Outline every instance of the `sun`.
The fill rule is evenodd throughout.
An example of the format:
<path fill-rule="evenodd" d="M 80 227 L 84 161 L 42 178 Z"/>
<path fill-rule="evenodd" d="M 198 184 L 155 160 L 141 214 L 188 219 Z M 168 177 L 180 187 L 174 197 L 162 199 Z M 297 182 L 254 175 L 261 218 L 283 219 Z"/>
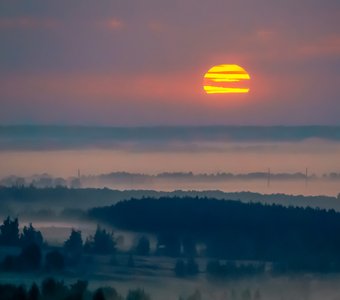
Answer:
<path fill-rule="evenodd" d="M 250 76 L 245 69 L 235 64 L 220 64 L 222 65 L 217 65 L 209 69 L 207 73 L 204 76 L 203 88 L 207 94 L 213 94 L 248 93 L 250 88 L 245 84 L 250 80 Z"/>

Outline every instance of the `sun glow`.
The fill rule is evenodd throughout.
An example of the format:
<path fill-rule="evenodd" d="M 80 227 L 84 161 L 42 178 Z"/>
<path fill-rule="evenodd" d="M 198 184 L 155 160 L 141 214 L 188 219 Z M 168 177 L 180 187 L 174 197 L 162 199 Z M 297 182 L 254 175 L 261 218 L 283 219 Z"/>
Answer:
<path fill-rule="evenodd" d="M 250 77 L 248 73 L 241 67 L 237 65 L 231 65 L 221 64 L 223 65 L 218 65 L 211 68 L 208 71 L 204 76 L 204 81 L 203 88 L 207 94 L 214 94 L 237 93 L 249 93 L 249 88 L 244 86 L 244 82 L 249 81 Z"/>

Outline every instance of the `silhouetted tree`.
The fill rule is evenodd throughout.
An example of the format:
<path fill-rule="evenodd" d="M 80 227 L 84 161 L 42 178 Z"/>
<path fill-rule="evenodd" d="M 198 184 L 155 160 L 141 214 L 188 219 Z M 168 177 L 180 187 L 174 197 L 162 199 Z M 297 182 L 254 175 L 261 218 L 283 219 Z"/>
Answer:
<path fill-rule="evenodd" d="M 19 223 L 17 218 L 16 217 L 13 221 L 9 216 L 3 221 L 3 223 L 0 227 L 0 243 L 1 245 L 10 246 L 18 246 L 19 244 Z"/>
<path fill-rule="evenodd" d="M 225 272 L 225 269 L 218 260 L 212 260 L 207 263 L 206 271 L 208 275 L 217 276 L 223 276 Z"/>
<path fill-rule="evenodd" d="M 176 262 L 175 267 L 175 272 L 176 276 L 180 277 L 184 277 L 186 274 L 186 268 L 184 260 L 180 259 L 179 258 Z"/>
<path fill-rule="evenodd" d="M 33 283 L 28 292 L 28 296 L 27 299 L 30 300 L 39 300 L 40 296 L 40 292 L 38 287 L 36 283 Z"/>
<path fill-rule="evenodd" d="M 16 291 L 17 287 L 11 284 L 0 284 L 0 299 L 7 300 L 11 300 L 15 299 L 14 296 L 14 295 Z"/>
<path fill-rule="evenodd" d="M 116 250 L 116 242 L 114 238 L 114 234 L 110 233 L 98 226 L 94 236 L 87 239 L 85 244 L 84 249 L 90 252 L 97 254 L 111 254 L 115 252 Z"/>
<path fill-rule="evenodd" d="M 64 246 L 64 250 L 66 257 L 67 263 L 71 265 L 77 264 L 81 259 L 83 251 L 83 242 L 82 238 L 81 231 L 77 231 L 73 229 L 72 228 L 69 238 L 65 241 Z"/>
<path fill-rule="evenodd" d="M 136 252 L 138 255 L 142 255 L 144 256 L 149 255 L 150 249 L 150 242 L 148 238 L 144 236 L 142 236 L 138 241 L 136 248 Z"/>
<path fill-rule="evenodd" d="M 180 255 L 181 247 L 180 241 L 177 235 L 170 233 L 164 233 L 159 236 L 158 241 L 158 252 L 163 255 L 174 257 L 178 257 Z"/>
<path fill-rule="evenodd" d="M 30 223 L 28 227 L 26 226 L 24 226 L 22 234 L 20 236 L 20 244 L 24 247 L 34 243 L 40 247 L 42 247 L 43 243 L 43 237 L 40 231 L 37 231 L 32 225 L 32 223 Z"/>
<path fill-rule="evenodd" d="M 14 294 L 13 299 L 18 300 L 27 300 L 27 293 L 25 287 L 22 285 L 21 285 L 17 287 Z"/>
<path fill-rule="evenodd" d="M 188 259 L 187 263 L 186 268 L 187 275 L 192 276 L 197 275 L 199 272 L 199 268 L 197 263 L 193 258 L 189 258 L 191 259 Z"/>
<path fill-rule="evenodd" d="M 239 264 L 230 261 L 223 263 L 217 260 L 213 260 L 208 262 L 206 269 L 207 275 L 217 277 L 233 277 L 252 276 L 264 273 L 265 269 L 265 265 L 262 263 L 255 264 L 247 263 Z"/>
<path fill-rule="evenodd" d="M 70 183 L 70 187 L 73 189 L 79 189 L 81 186 L 81 180 L 78 178 L 73 178 Z"/>
<path fill-rule="evenodd" d="M 134 199 L 127 201 L 122 201 L 110 207 L 101 207 L 90 210 L 90 216 L 127 230 L 136 230 L 158 235 L 158 254 L 180 257 L 181 251 L 181 241 L 186 256 L 194 252 L 196 243 L 205 244 L 207 256 L 218 259 L 287 262 L 287 266 L 294 266 L 300 270 L 325 272 L 327 270 L 340 271 L 340 235 L 335 235 L 330 233 L 340 231 L 340 213 L 333 210 L 327 210 L 297 207 L 285 207 L 277 205 L 262 205 L 258 203 L 244 203 L 237 201 L 231 201 L 205 198 L 183 197 L 163 197 L 156 201 L 152 198 Z M 306 252 L 310 258 L 304 259 Z"/>
<path fill-rule="evenodd" d="M 39 246 L 35 244 L 30 244 L 30 245 L 23 248 L 19 256 L 20 266 L 21 269 L 26 270 L 37 270 L 39 269 L 41 264 L 42 256 L 41 250 Z"/>
<path fill-rule="evenodd" d="M 41 293 L 37 284 L 33 283 L 27 293 L 25 286 L 21 285 L 7 284 L 0 284 L 0 299 L 3 300 L 87 300 L 91 299 L 100 300 L 125 300 L 122 296 L 118 294 L 114 288 L 108 287 L 98 288 L 93 294 L 87 290 L 88 283 L 85 281 L 78 281 L 69 287 L 65 285 L 63 281 L 59 281 L 52 278 L 47 278 L 41 282 Z M 151 298 L 138 297 L 132 299 L 149 299 Z M 137 295 L 143 296 L 143 293 L 141 293 Z"/>
<path fill-rule="evenodd" d="M 142 289 L 138 289 L 134 290 L 129 290 L 128 294 L 126 298 L 126 300 L 151 300 L 150 296 Z"/>
<path fill-rule="evenodd" d="M 72 229 L 69 238 L 65 241 L 64 246 L 65 251 L 69 253 L 76 254 L 78 255 L 82 253 L 83 247 L 83 242 L 82 238 L 81 231 L 79 231 Z"/>
<path fill-rule="evenodd" d="M 76 283 L 71 285 L 70 288 L 70 295 L 69 300 L 82 300 L 87 290 L 88 283 L 87 281 L 79 280 Z"/>
<path fill-rule="evenodd" d="M 94 293 L 93 298 L 93 300 L 104 300 L 106 299 L 104 295 L 103 290 L 101 288 L 97 289 Z"/>
<path fill-rule="evenodd" d="M 201 300 L 202 298 L 201 294 L 199 290 L 196 290 L 193 294 L 188 297 L 187 300 Z"/>
<path fill-rule="evenodd" d="M 48 271 L 59 271 L 63 270 L 65 265 L 64 256 L 57 250 L 52 250 L 46 254 L 45 261 L 45 269 Z"/>
<path fill-rule="evenodd" d="M 42 283 L 41 291 L 43 299 L 54 300 L 65 299 L 67 296 L 69 291 L 68 290 L 63 281 L 58 281 L 52 278 L 46 278 Z"/>
<path fill-rule="evenodd" d="M 124 299 L 121 295 L 120 296 L 114 288 L 110 287 L 103 287 L 102 289 L 105 299 L 112 300 L 122 300 Z"/>
<path fill-rule="evenodd" d="M 189 236 L 186 236 L 183 240 L 182 245 L 183 243 L 183 253 L 188 257 L 195 257 L 197 254 L 196 248 L 196 244 L 193 238 Z"/>
<path fill-rule="evenodd" d="M 184 260 L 180 259 L 177 260 L 175 266 L 175 272 L 176 276 L 180 277 L 189 276 L 194 276 L 198 274 L 199 270 L 198 264 L 196 262 L 193 258 L 191 258 L 185 262 Z"/>
<path fill-rule="evenodd" d="M 7 255 L 2 262 L 2 264 L 1 265 L 3 270 L 8 272 L 9 271 L 13 271 L 17 269 L 18 267 L 17 260 L 18 260 L 17 256 L 11 255 Z"/>
<path fill-rule="evenodd" d="M 130 268 L 134 268 L 135 266 L 135 264 L 134 259 L 132 254 L 129 254 L 127 266 Z"/>

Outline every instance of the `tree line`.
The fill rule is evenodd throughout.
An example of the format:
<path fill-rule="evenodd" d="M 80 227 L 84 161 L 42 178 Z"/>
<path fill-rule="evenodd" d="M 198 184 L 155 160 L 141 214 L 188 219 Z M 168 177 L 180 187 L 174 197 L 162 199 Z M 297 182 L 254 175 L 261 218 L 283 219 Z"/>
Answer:
<path fill-rule="evenodd" d="M 62 281 L 49 277 L 42 281 L 40 288 L 35 282 L 27 289 L 25 285 L 4 284 L 0 284 L 0 299 L 5 300 L 151 300 L 151 296 L 142 289 L 137 289 L 129 290 L 125 298 L 117 292 L 115 288 L 107 286 L 99 288 L 93 291 L 88 290 L 88 281 L 79 280 L 73 284 L 67 285 Z"/>
<path fill-rule="evenodd" d="M 189 256 L 197 256 L 197 245 L 204 244 L 206 256 L 219 259 L 236 260 L 249 260 L 273 262 L 277 270 L 296 269 L 294 270 L 340 271 L 340 214 L 332 210 L 324 210 L 308 208 L 286 207 L 275 205 L 264 205 L 256 203 L 244 203 L 237 201 L 225 201 L 207 198 L 177 197 L 165 197 L 157 199 L 152 198 L 134 199 L 120 202 L 112 206 L 95 208 L 89 211 L 89 216 L 93 219 L 108 223 L 116 227 L 127 230 L 152 233 L 158 237 L 158 249 L 165 255 L 177 257 L 183 253 Z"/>
<path fill-rule="evenodd" d="M 273 204 L 278 204 L 286 206 L 291 205 L 295 206 L 321 208 L 333 208 L 340 212 L 339 194 L 337 198 L 329 196 L 309 196 L 297 195 L 275 194 L 264 195 L 264 194 L 249 192 L 236 192 L 208 191 L 181 191 L 165 192 L 150 190 L 113 190 L 105 188 L 100 189 L 92 188 L 70 188 L 59 186 L 52 188 L 39 188 L 32 186 L 24 186 L 20 184 L 10 187 L 5 187 L 0 185 L 0 210 L 8 214 L 8 203 L 20 205 L 26 203 L 32 204 L 33 207 L 46 207 L 50 208 L 50 203 L 54 203 L 54 208 L 58 207 L 67 208 L 77 208 L 84 209 L 95 206 L 103 206 L 110 205 L 115 202 L 133 198 L 138 199 L 144 197 L 148 198 L 197 197 L 203 198 L 203 197 L 219 199 L 240 200 L 243 202 L 255 202 Z"/>
<path fill-rule="evenodd" d="M 40 231 L 36 230 L 32 224 L 24 227 L 21 234 L 19 232 L 19 222 L 17 218 L 13 220 L 8 216 L 0 227 L 0 245 L 16 247 L 21 249 L 18 255 L 11 254 L 6 256 L 1 263 L 1 271 L 22 272 L 42 270 L 48 272 L 58 272 L 62 271 L 66 268 L 76 267 L 80 263 L 84 255 L 110 255 L 112 258 L 111 263 L 117 265 L 118 263 L 115 258 L 117 250 L 117 240 L 112 232 L 110 232 L 98 226 L 94 235 L 86 238 L 84 243 L 81 231 L 72 229 L 69 237 L 65 241 L 62 247 L 49 247 Z M 199 266 L 193 255 L 177 259 L 174 265 L 173 272 L 178 277 L 192 277 L 196 276 L 201 272 L 206 272 L 208 276 L 217 277 L 233 278 L 243 276 L 247 276 L 258 275 L 264 273 L 264 267 L 248 263 L 239 264 L 229 261 L 227 267 L 223 267 L 219 260 L 209 261 L 205 270 L 200 270 Z M 150 247 L 150 240 L 145 236 L 141 236 L 130 250 L 126 267 L 131 268 L 135 268 L 134 254 L 142 256 L 147 256 L 151 254 Z M 158 248 L 154 254 L 162 254 Z M 216 267 L 219 266 L 218 272 Z"/>
<path fill-rule="evenodd" d="M 49 248 L 40 231 L 36 230 L 32 224 L 24 227 L 20 234 L 18 218 L 12 219 L 8 216 L 0 227 L 0 246 L 13 247 L 19 248 L 21 252 L 17 255 L 11 254 L 5 257 L 1 264 L 2 270 L 7 271 L 34 271 L 42 268 L 48 271 L 59 271 L 64 269 L 65 265 L 75 265 L 81 260 L 83 253 L 92 254 L 114 254 L 116 251 L 116 241 L 114 233 L 98 226 L 94 235 L 88 236 L 84 242 L 80 231 L 72 229 L 69 237 L 61 248 L 55 247 L 50 247 Z M 44 258 L 43 256 L 43 249 L 48 250 Z"/>
<path fill-rule="evenodd" d="M 125 297 L 119 293 L 118 293 L 116 289 L 110 286 L 106 286 L 98 288 L 93 291 L 88 289 L 88 282 L 83 280 L 79 280 L 72 284 L 65 284 L 62 280 L 57 280 L 52 277 L 48 277 L 42 281 L 40 285 L 34 283 L 27 288 L 25 285 L 5 284 L 0 284 L 0 299 L 3 300 L 152 300 L 151 295 L 141 288 L 134 289 L 130 289 Z M 261 300 L 262 296 L 259 289 L 237 288 L 225 289 L 224 295 L 225 299 L 236 300 Z M 187 296 L 180 296 L 177 300 L 201 300 L 205 299 L 200 291 L 197 290 Z"/>

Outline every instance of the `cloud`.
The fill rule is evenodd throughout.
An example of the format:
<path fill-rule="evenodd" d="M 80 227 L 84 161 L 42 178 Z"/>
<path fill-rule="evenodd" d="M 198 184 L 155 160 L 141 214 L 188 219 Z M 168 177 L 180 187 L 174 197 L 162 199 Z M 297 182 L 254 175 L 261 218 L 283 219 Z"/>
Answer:
<path fill-rule="evenodd" d="M 201 94 L 201 78 L 200 74 L 193 79 L 192 74 L 175 73 L 169 74 L 145 73 L 131 74 L 131 75 L 111 73 L 106 74 L 104 73 L 75 73 L 71 74 L 57 73 L 47 73 L 45 74 L 25 74 L 10 76 L 0 77 L 0 85 L 2 89 L 2 95 L 8 97 L 24 97 L 28 95 L 40 98 L 58 97 L 63 98 L 82 97 L 85 99 L 102 98 L 109 97 L 113 99 L 122 98 L 145 98 L 162 100 L 163 97 L 176 99 L 180 97 L 187 98 L 191 98 Z"/>
<path fill-rule="evenodd" d="M 1 17 L 0 20 L 0 29 L 2 30 L 15 29 L 36 29 L 38 28 L 53 29 L 59 26 L 60 23 L 56 20 L 54 19 L 42 18 L 38 18 L 27 16 L 25 17 L 16 17 L 12 18 L 8 17 Z"/>
<path fill-rule="evenodd" d="M 313 43 L 309 43 L 301 46 L 299 50 L 299 52 L 302 56 L 310 58 L 311 57 L 324 57 L 331 56 L 340 57 L 340 34 L 338 35 L 334 35 L 326 37 L 323 37 Z"/>
<path fill-rule="evenodd" d="M 101 25 L 105 28 L 111 30 L 120 30 L 124 28 L 125 26 L 125 24 L 120 20 L 116 18 L 110 18 L 110 19 L 103 21 L 100 22 Z"/>

